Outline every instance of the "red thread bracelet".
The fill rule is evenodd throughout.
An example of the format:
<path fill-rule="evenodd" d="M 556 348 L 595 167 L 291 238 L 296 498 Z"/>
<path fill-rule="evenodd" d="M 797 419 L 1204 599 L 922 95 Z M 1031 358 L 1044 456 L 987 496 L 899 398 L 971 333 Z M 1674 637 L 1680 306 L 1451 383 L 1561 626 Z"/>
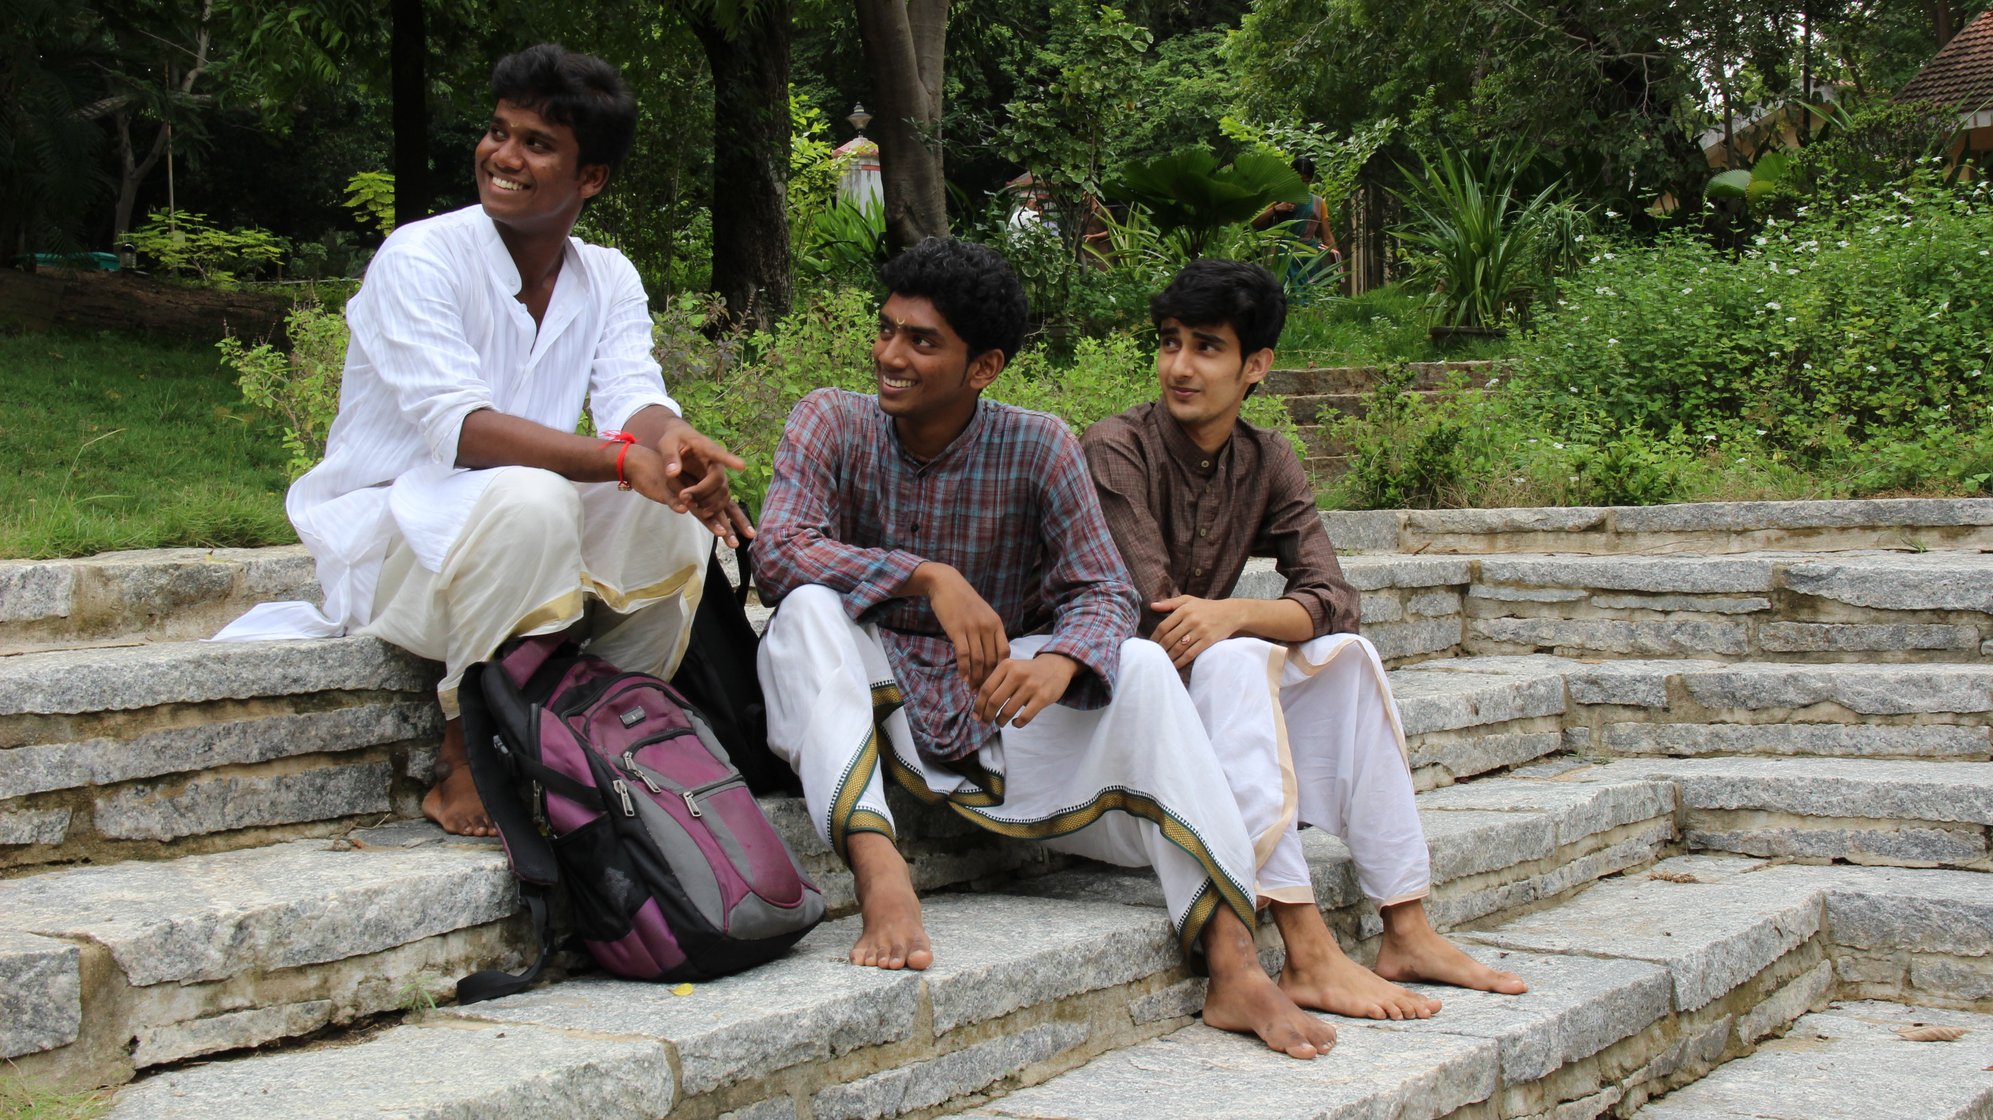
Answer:
<path fill-rule="evenodd" d="M 631 446 L 637 442 L 637 437 L 630 433 L 621 431 L 602 432 L 605 448 L 612 443 L 619 443 L 623 445 L 617 455 L 615 465 L 618 489 L 626 491 L 632 488 L 625 475 L 624 467 L 627 454 Z"/>

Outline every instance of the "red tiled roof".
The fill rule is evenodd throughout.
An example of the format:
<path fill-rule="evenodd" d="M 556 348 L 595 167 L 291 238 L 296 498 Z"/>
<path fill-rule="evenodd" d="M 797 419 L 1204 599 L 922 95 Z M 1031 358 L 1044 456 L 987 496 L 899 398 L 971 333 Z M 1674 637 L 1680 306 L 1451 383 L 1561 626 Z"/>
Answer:
<path fill-rule="evenodd" d="M 1899 101 L 1921 100 L 1969 111 L 1993 107 L 1993 9 L 1982 14 L 1955 35 L 1937 54 L 1896 96 Z"/>

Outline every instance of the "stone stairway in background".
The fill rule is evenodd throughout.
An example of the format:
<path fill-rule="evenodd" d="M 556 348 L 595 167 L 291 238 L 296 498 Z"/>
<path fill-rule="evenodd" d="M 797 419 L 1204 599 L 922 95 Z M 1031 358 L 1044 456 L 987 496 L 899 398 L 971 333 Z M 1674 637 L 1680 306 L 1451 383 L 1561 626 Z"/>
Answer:
<path fill-rule="evenodd" d="M 1347 367 L 1270 370 L 1263 384 L 1264 391 L 1281 397 L 1304 445 L 1304 464 L 1320 484 L 1331 484 L 1347 471 L 1349 448 L 1333 437 L 1332 424 L 1342 416 L 1365 416 L 1377 390 L 1390 376 L 1385 368 L 1370 366 Z M 1458 387 L 1482 388 L 1499 381 L 1500 361 L 1464 361 L 1407 363 L 1406 393 L 1428 401 Z"/>
<path fill-rule="evenodd" d="M 474 968 L 518 965 L 527 935 L 500 851 L 412 820 L 438 725 L 427 695 L 435 669 L 366 639 L 237 645 L 194 642 L 250 602 L 315 592 L 301 551 L 131 553 L 69 562 L 0 562 L 0 1055 L 35 1082 L 119 1086 L 111 1116 L 889 1117 L 964 1111 L 992 1116 L 1520 1117 L 1993 1116 L 1993 855 L 1993 500 L 1735 504 L 1600 510 L 1396 511 L 1324 515 L 1364 600 L 1365 629 L 1392 664 L 1434 866 L 1433 919 L 1477 953 L 1532 980 L 1523 998 L 1437 990 L 1446 1010 L 1419 1024 L 1339 1021 L 1339 1046 L 1323 1060 L 1298 1064 L 1194 1022 L 1203 984 L 1179 962 L 1151 879 L 988 838 L 904 804 L 901 816 L 939 958 L 926 974 L 875 972 L 842 963 L 856 927 L 849 882 L 792 798 L 763 803 L 840 913 L 781 961 L 688 992 L 576 974 L 520 996 L 462 1009 L 447 1004 L 455 979 Z M 1339 841 L 1304 832 L 1324 913 L 1359 954 L 1379 931 Z M 1911 1020 L 1969 1027 L 1956 1043 L 1907 1043 L 1893 1029 Z M 1241 591 L 1271 594 L 1278 577 L 1256 566 Z"/>

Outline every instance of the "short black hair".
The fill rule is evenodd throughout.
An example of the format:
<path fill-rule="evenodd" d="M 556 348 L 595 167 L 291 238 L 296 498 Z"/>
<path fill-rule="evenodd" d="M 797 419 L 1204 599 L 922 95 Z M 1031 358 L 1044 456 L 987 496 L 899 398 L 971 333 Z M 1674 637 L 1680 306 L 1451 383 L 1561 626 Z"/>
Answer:
<path fill-rule="evenodd" d="M 612 177 L 632 146 L 637 120 L 637 105 L 633 94 L 615 66 L 595 56 L 570 51 L 555 43 L 541 43 L 502 58 L 492 70 L 491 91 L 494 101 L 503 100 L 541 114 L 548 122 L 572 128 L 579 145 L 579 165 L 606 165 Z"/>
<path fill-rule="evenodd" d="M 1253 263 L 1203 257 L 1188 263 L 1150 303 L 1151 320 L 1158 329 L 1166 319 L 1174 319 L 1186 327 L 1229 325 L 1240 340 L 1243 357 L 1276 346 L 1283 329 L 1288 304 L 1281 284 L 1267 269 Z"/>
<path fill-rule="evenodd" d="M 1316 170 L 1315 162 L 1309 156 L 1295 157 L 1291 164 L 1292 169 L 1305 180 L 1312 180 Z"/>
<path fill-rule="evenodd" d="M 994 250 L 981 244 L 940 237 L 929 237 L 890 260 L 880 270 L 881 280 L 891 294 L 927 298 L 968 346 L 971 359 L 992 349 L 1000 351 L 1008 364 L 1022 347 L 1029 308 L 1020 280 L 1006 260 Z"/>

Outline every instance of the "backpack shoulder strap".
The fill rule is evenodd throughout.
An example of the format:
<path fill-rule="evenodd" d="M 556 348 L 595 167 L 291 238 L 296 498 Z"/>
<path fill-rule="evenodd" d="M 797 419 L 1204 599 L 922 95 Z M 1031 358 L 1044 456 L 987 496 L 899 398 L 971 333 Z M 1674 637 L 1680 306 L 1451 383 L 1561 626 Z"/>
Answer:
<path fill-rule="evenodd" d="M 512 764 L 511 749 L 505 742 L 485 698 L 483 674 L 491 670 L 486 662 L 467 668 L 458 692 L 468 760 L 476 790 L 496 828 L 516 876 L 524 882 L 550 887 L 558 881 L 558 866 L 550 843 L 540 832 L 517 790 L 517 767 Z"/>

